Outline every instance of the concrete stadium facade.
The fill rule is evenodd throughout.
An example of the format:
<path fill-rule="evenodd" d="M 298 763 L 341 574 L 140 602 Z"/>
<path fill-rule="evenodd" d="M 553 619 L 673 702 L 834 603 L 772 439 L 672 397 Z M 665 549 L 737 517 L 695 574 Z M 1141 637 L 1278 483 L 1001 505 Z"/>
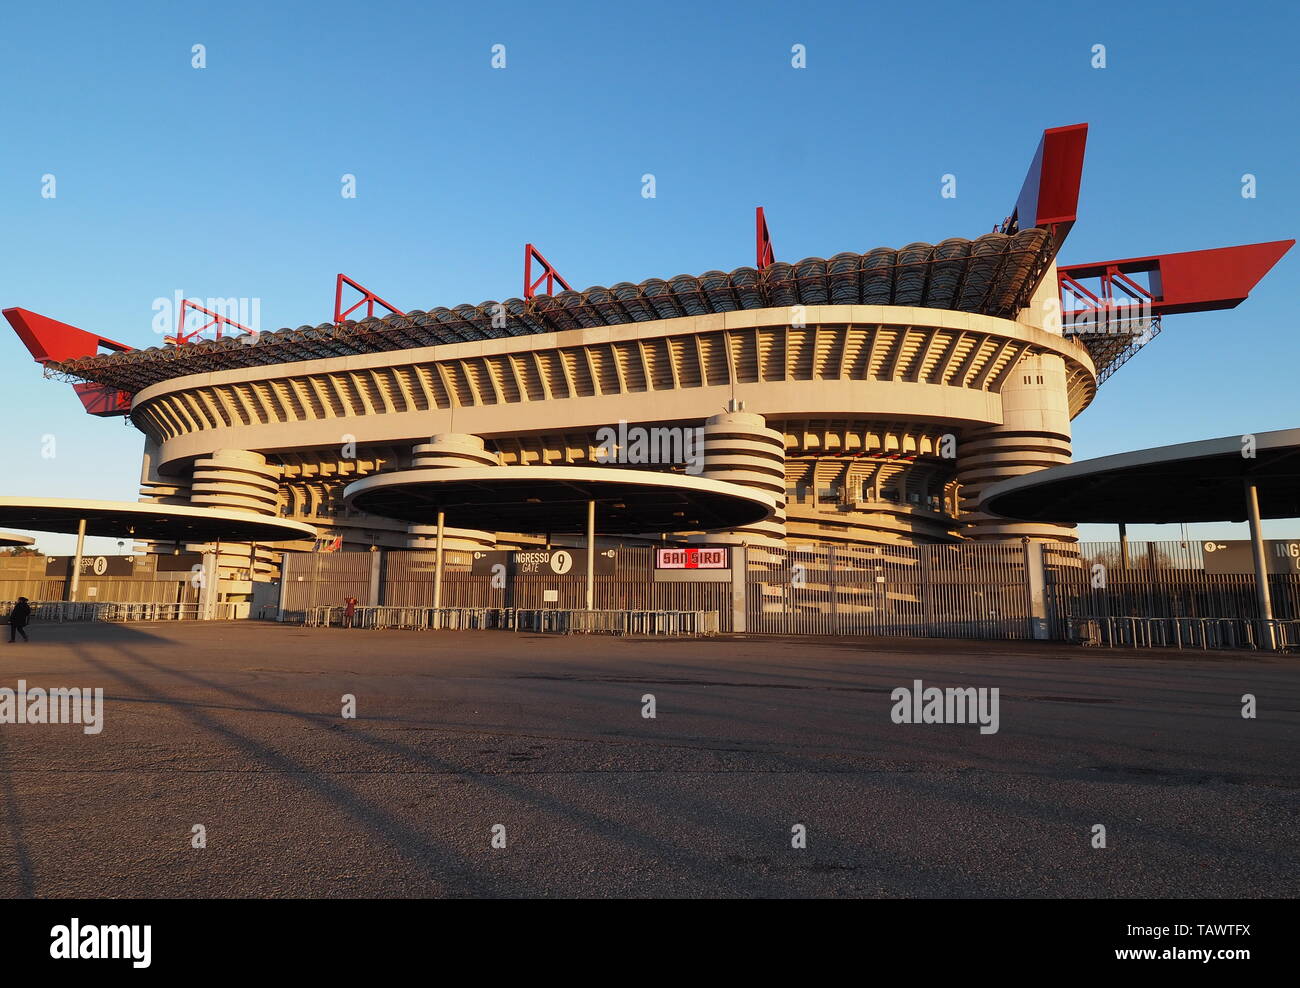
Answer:
<path fill-rule="evenodd" d="M 1070 422 L 1096 395 L 1096 369 L 1084 346 L 1041 327 L 1042 299 L 1036 295 L 1015 319 L 928 308 L 856 305 L 802 306 L 749 310 L 217 371 L 161 381 L 135 394 L 129 416 L 146 437 L 141 495 L 150 500 L 242 508 L 307 521 L 348 548 L 428 548 L 433 530 L 354 512 L 343 501 L 348 483 L 382 472 L 425 466 L 595 465 L 600 462 L 599 430 L 624 422 L 648 428 L 704 428 L 704 476 L 761 488 L 779 500 L 775 517 L 737 531 L 709 534 L 710 541 L 920 544 L 964 539 L 1071 538 L 1067 527 L 996 520 L 974 509 L 988 484 L 1070 459 Z M 447 544 L 464 548 L 537 544 L 535 534 L 455 530 Z M 258 568 L 273 566 L 269 550 Z"/>
<path fill-rule="evenodd" d="M 128 416 L 145 437 L 140 499 L 167 504 L 222 508 L 309 523 L 334 549 L 432 550 L 440 515 L 445 549 L 533 547 L 574 528 L 546 529 L 572 491 L 586 490 L 587 531 L 637 545 L 668 539 L 755 545 L 920 546 L 964 542 L 1071 542 L 1073 526 L 992 516 L 979 507 L 994 484 L 1071 461 L 1071 422 L 1095 399 L 1099 385 L 1159 333 L 1162 315 L 1230 308 L 1240 303 L 1294 240 L 1058 266 L 1057 256 L 1077 217 L 1087 124 L 1045 129 L 1012 212 L 988 234 L 789 262 L 775 260 L 762 208 L 756 211 L 756 266 L 573 290 L 531 245 L 526 246 L 524 298 L 403 312 L 339 274 L 333 322 L 258 334 L 199 305 L 217 337 L 186 331 L 184 308 L 168 346 L 139 349 L 19 308 L 3 312 L 47 375 L 71 381 L 88 413 Z M 320 544 L 223 546 L 216 552 L 232 594 L 276 575 L 281 552 Z M 690 459 L 638 456 L 631 431 L 696 440 Z M 543 503 L 535 515 L 499 511 L 523 487 L 518 471 L 537 467 L 537 489 L 514 503 Z M 595 526 L 596 490 L 631 491 L 638 481 L 647 489 L 607 498 L 604 529 Z M 721 497 L 764 510 L 708 514 L 706 501 Z M 491 530 L 485 498 L 497 505 L 493 519 L 531 523 L 531 531 Z M 345 282 L 365 296 L 349 310 L 340 305 Z M 727 531 L 691 523 L 705 517 L 741 525 Z M 492 469 L 502 469 L 500 487 L 481 486 Z M 684 474 L 671 484 L 646 469 Z M 393 512 L 394 518 L 365 512 L 363 503 Z M 363 303 L 367 318 L 347 319 Z"/>

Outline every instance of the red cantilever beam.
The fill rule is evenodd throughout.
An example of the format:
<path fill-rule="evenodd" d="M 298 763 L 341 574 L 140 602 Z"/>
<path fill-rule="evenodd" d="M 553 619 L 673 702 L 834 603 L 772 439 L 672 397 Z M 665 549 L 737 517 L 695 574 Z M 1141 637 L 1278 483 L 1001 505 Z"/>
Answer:
<path fill-rule="evenodd" d="M 405 313 L 342 273 L 338 273 L 336 283 L 336 294 L 334 314 L 334 323 L 339 324 L 346 320 L 348 316 L 362 305 L 367 305 L 367 317 L 373 317 L 375 304 L 378 304 L 388 309 L 390 313 L 405 317 Z M 342 296 L 344 283 L 361 293 L 362 298 L 346 310 L 342 310 Z"/>
<path fill-rule="evenodd" d="M 1085 123 L 1044 130 L 1020 192 L 1012 215 L 1001 232 L 1013 233 L 1018 230 L 1039 227 L 1052 231 L 1055 245 L 1058 249 L 1076 221 L 1088 127 Z"/>
<path fill-rule="evenodd" d="M 21 308 L 7 308 L 2 312 L 36 361 L 41 363 L 60 362 L 98 354 L 101 345 L 113 351 L 124 352 L 135 348 Z"/>
<path fill-rule="evenodd" d="M 1102 306 L 1113 301 L 1112 288 L 1117 281 L 1128 299 L 1150 300 L 1151 315 L 1159 315 L 1233 308 L 1245 300 L 1258 283 L 1297 241 L 1293 239 L 1280 241 L 1058 267 L 1058 275 L 1063 292 L 1069 292 L 1081 301 L 1092 301 Z M 1101 290 L 1099 295 L 1083 287 L 1079 281 L 1100 278 Z M 1127 275 L 1148 274 L 1149 289 L 1145 291 Z"/>
<path fill-rule="evenodd" d="M 132 347 L 21 308 L 8 308 L 2 312 L 36 361 L 43 364 L 56 363 L 97 355 L 102 347 L 115 352 L 131 351 Z M 92 383 L 78 383 L 73 387 L 88 413 L 101 416 L 125 415 L 129 412 L 131 395 L 118 389 Z"/>

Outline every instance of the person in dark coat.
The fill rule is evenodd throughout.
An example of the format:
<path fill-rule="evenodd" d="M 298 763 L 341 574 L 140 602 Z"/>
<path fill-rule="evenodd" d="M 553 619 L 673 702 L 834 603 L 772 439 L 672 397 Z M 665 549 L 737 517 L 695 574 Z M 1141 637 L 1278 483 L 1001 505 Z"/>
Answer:
<path fill-rule="evenodd" d="M 357 598 L 349 595 L 345 600 L 345 606 L 343 614 L 343 627 L 348 628 L 353 628 L 354 624 L 355 612 L 358 602 Z"/>
<path fill-rule="evenodd" d="M 31 608 L 27 597 L 19 597 L 11 611 L 9 618 L 10 632 L 10 643 L 16 642 L 15 634 L 21 634 L 24 641 L 29 641 L 28 635 L 25 629 L 30 620 Z"/>

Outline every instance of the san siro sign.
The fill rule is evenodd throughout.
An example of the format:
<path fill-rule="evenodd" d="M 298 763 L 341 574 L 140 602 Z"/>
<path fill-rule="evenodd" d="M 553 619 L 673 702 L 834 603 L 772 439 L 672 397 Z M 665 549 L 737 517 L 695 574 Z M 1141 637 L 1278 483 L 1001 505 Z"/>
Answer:
<path fill-rule="evenodd" d="M 690 546 L 686 547 L 657 548 L 655 565 L 658 570 L 677 570 L 681 569 L 694 570 L 717 570 L 730 568 L 729 551 L 727 547 L 707 547 Z"/>
<path fill-rule="evenodd" d="M 1225 541 L 1206 541 L 1202 543 L 1205 572 L 1212 574 L 1253 574 L 1255 570 L 1251 541 L 1247 540 L 1229 540 Z M 1265 540 L 1264 546 L 1267 571 L 1271 574 L 1300 574 L 1300 540 Z"/>
<path fill-rule="evenodd" d="M 655 583 L 706 582 L 720 583 L 731 581 L 733 577 L 731 554 L 730 548 L 725 546 L 677 546 L 656 548 L 653 578 Z"/>

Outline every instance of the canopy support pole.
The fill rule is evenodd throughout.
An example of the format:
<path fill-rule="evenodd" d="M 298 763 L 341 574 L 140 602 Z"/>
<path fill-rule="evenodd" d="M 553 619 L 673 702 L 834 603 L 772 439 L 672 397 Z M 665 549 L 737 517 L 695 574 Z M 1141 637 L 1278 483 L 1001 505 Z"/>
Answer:
<path fill-rule="evenodd" d="M 78 598 L 81 566 L 84 552 L 84 543 L 86 531 L 86 519 L 83 517 L 78 520 L 77 538 L 69 589 L 69 600 L 75 602 Z"/>
<path fill-rule="evenodd" d="M 1248 479 L 1245 486 L 1246 502 L 1253 555 L 1259 615 L 1261 619 L 1260 645 L 1271 650 L 1276 648 L 1273 631 L 1273 614 L 1268 576 L 1267 562 L 1262 534 L 1257 489 L 1256 485 Z"/>
<path fill-rule="evenodd" d="M 585 601 L 587 611 L 594 610 L 594 580 L 595 558 L 595 515 L 596 503 L 594 499 L 587 502 L 587 548 L 586 571 L 586 594 Z"/>
<path fill-rule="evenodd" d="M 441 598 L 444 557 L 445 511 L 440 510 L 437 514 L 437 520 L 435 558 L 434 591 L 433 605 L 435 610 L 441 608 Z"/>

